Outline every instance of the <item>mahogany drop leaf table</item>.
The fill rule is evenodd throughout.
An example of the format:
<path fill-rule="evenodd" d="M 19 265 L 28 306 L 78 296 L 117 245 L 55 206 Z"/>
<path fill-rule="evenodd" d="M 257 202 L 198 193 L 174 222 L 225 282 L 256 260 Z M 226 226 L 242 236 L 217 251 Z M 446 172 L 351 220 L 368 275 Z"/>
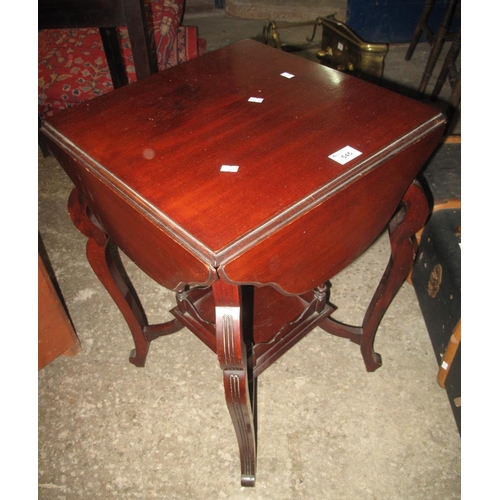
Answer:
<path fill-rule="evenodd" d="M 227 406 L 234 425 L 240 452 L 242 485 L 254 485 L 256 464 L 255 389 L 257 376 L 316 326 L 359 344 L 367 371 L 379 368 L 382 359 L 373 350 L 374 336 L 384 313 L 411 268 L 415 254 L 411 237 L 424 225 L 430 206 L 415 178 L 443 135 L 445 119 L 436 109 L 335 70 L 251 40 L 244 40 L 87 102 L 47 120 L 42 127 L 52 151 L 76 186 L 69 198 L 69 213 L 76 227 L 88 237 L 87 254 L 91 266 L 124 315 L 136 344 L 129 361 L 143 368 L 151 341 L 187 327 L 217 354 L 222 371 Z M 329 280 L 366 250 L 388 226 L 391 246 L 390 260 L 360 327 L 346 325 L 332 319 L 327 287 Z M 115 244 L 150 277 L 177 294 L 177 303 L 168 322 L 151 325 L 118 270 L 108 243 Z"/>

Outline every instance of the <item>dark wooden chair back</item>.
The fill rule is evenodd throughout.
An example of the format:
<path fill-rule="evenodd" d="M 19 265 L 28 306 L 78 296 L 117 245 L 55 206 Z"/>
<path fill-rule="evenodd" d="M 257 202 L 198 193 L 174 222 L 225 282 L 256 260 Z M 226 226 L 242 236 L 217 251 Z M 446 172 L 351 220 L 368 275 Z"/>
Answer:
<path fill-rule="evenodd" d="M 157 71 L 155 53 L 151 48 L 150 38 L 148 33 L 145 9 L 142 0 L 38 0 L 38 29 L 93 28 L 99 28 L 114 88 L 118 88 L 128 83 L 125 67 L 118 39 L 117 28 L 123 26 L 128 28 L 135 69 L 138 79 L 148 76 Z"/>

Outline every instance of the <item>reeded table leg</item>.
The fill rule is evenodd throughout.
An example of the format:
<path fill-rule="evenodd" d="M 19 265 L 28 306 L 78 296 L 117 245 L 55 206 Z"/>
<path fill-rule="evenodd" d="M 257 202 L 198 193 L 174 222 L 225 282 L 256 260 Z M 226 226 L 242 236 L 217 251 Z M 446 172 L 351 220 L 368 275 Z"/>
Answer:
<path fill-rule="evenodd" d="M 223 372 L 223 376 L 226 400 L 236 433 L 240 452 L 241 470 L 241 485 L 246 486 L 254 486 L 255 482 L 256 452 L 256 441 L 253 406 L 255 381 L 249 380 L 246 345 L 243 338 L 241 300 L 240 290 L 238 286 L 229 284 L 219 279 L 212 286 L 215 304 L 216 316 L 216 343 L 218 359 Z"/>
<path fill-rule="evenodd" d="M 361 327 L 349 326 L 335 320 L 330 317 L 323 321 L 319 326 L 326 331 L 335 335 L 347 338 L 360 345 L 361 352 L 367 371 L 375 371 L 382 363 L 380 355 L 374 352 L 373 347 L 375 335 L 381 320 L 393 298 L 411 269 L 415 256 L 414 247 L 412 239 L 416 232 L 423 227 L 429 212 L 429 206 L 426 196 L 418 183 L 414 182 L 407 191 L 398 210 L 389 223 L 389 234 L 391 249 L 391 257 L 384 273 L 367 310 Z"/>

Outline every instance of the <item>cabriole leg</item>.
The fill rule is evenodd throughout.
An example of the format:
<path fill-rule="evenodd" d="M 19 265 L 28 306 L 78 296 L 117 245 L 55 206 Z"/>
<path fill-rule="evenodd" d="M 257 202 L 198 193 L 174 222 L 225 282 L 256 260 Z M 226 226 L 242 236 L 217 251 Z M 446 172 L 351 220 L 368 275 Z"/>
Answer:
<path fill-rule="evenodd" d="M 414 182 L 407 191 L 398 210 L 389 223 L 389 234 L 391 249 L 391 256 L 388 264 L 365 314 L 363 322 L 361 327 L 347 325 L 328 317 L 319 325 L 322 329 L 334 335 L 347 338 L 359 345 L 367 371 L 372 372 L 381 366 L 382 362 L 380 355 L 373 350 L 375 335 L 382 318 L 395 295 L 413 266 L 415 251 L 412 238 L 424 225 L 429 213 L 429 206 L 426 196 L 418 183 Z"/>
<path fill-rule="evenodd" d="M 87 258 L 96 275 L 117 305 L 124 317 L 131 331 L 135 346 L 129 358 L 130 362 L 136 366 L 144 367 L 150 343 L 146 337 L 144 330 L 147 323 L 141 308 L 130 289 L 123 279 L 118 270 L 110 251 L 108 235 L 95 223 L 89 217 L 87 204 L 75 187 L 70 195 L 68 203 L 68 211 L 75 226 L 88 238 L 87 247 Z"/>
<path fill-rule="evenodd" d="M 382 318 L 395 295 L 413 266 L 415 252 L 412 238 L 424 225 L 429 213 L 429 206 L 426 196 L 418 183 L 414 182 L 407 191 L 403 199 L 399 210 L 391 220 L 389 224 L 389 236 L 391 248 L 391 255 L 388 265 L 366 312 L 362 327 L 362 335 L 360 347 L 367 371 L 375 371 L 381 364 L 381 358 L 373 349 L 375 335 Z"/>

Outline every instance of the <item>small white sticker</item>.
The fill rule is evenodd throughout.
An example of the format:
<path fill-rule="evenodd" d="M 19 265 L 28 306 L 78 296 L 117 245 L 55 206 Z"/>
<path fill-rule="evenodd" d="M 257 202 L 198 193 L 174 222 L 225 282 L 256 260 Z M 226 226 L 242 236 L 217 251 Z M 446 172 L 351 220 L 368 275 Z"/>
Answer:
<path fill-rule="evenodd" d="M 361 152 L 349 146 L 346 146 L 340 150 L 330 155 L 329 154 L 329 158 L 339 163 L 339 164 L 343 165 L 362 154 Z"/>
<path fill-rule="evenodd" d="M 239 166 L 235 165 L 222 165 L 220 171 L 223 172 L 237 172 L 239 168 Z"/>
<path fill-rule="evenodd" d="M 249 102 L 262 103 L 264 99 L 262 98 L 254 97 L 250 97 L 248 100 Z"/>
<path fill-rule="evenodd" d="M 341 42 L 338 42 L 338 49 L 341 51 L 343 51 L 344 46 L 343 45 Z"/>
<path fill-rule="evenodd" d="M 448 368 L 448 363 L 444 361 L 443 361 L 441 365 L 441 367 L 445 370 L 449 369 Z"/>
<path fill-rule="evenodd" d="M 294 75 L 287 72 L 283 72 L 282 74 L 281 72 L 281 76 L 285 77 L 286 78 L 290 79 L 294 77 Z"/>

